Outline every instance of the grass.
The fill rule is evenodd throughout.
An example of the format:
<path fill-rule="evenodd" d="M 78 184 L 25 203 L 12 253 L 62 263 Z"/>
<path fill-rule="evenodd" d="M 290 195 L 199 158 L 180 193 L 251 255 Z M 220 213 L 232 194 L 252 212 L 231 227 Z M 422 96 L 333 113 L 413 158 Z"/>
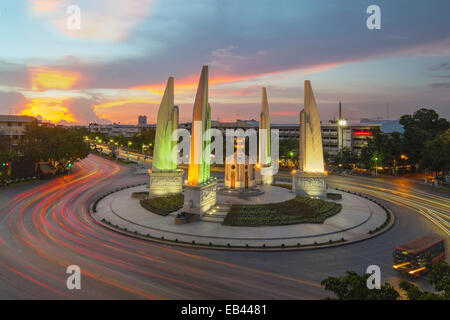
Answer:
<path fill-rule="evenodd" d="M 160 215 L 165 216 L 172 212 L 176 211 L 182 208 L 184 203 L 184 194 L 177 194 L 141 200 L 140 201 L 141 206 L 153 213 Z"/>
<path fill-rule="evenodd" d="M 297 196 L 296 198 L 280 203 L 273 203 L 261 205 L 233 205 L 224 220 L 223 225 L 240 226 L 269 226 L 286 225 L 304 223 L 322 223 L 328 218 L 340 212 L 342 208 L 341 204 L 336 203 L 323 200 Z"/>

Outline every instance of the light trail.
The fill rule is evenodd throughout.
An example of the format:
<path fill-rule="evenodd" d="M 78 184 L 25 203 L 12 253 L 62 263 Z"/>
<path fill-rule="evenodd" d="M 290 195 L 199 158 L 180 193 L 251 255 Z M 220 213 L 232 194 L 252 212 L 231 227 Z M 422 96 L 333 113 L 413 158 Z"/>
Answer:
<path fill-rule="evenodd" d="M 298 299 L 323 297 L 327 295 L 320 285 L 321 278 L 299 276 L 297 272 L 283 272 L 276 267 L 279 261 L 264 258 L 264 265 L 253 265 L 246 260 L 232 259 L 236 253 L 224 253 L 216 254 L 210 251 L 197 251 L 149 242 L 118 233 L 104 227 L 91 217 L 88 208 L 99 196 L 118 187 L 146 182 L 148 177 L 129 174 L 131 169 L 95 156 L 90 156 L 75 165 L 72 174 L 45 182 L 15 196 L 0 207 L 0 225 L 2 232 L 0 239 L 0 274 L 13 286 L 20 287 L 25 297 L 78 299 L 101 298 L 177 299 L 185 298 L 210 299 L 230 298 L 237 299 Z M 445 198 L 422 192 L 408 193 L 408 189 L 398 185 L 390 187 L 372 185 L 346 180 L 345 186 L 359 192 L 368 194 L 412 210 L 422 215 L 439 228 L 448 231 L 449 226 L 448 213 L 450 202 Z M 67 290 L 65 268 L 73 264 L 80 265 L 83 277 L 83 291 Z M 336 257 L 332 252 L 324 255 L 325 266 L 330 263 L 330 269 Z M 363 262 L 372 261 L 373 257 L 365 257 L 363 252 L 356 252 L 351 253 Z M 273 256 L 277 253 L 253 253 L 253 257 L 268 255 Z M 293 258 L 307 254 L 298 252 L 286 254 Z M 308 268 L 315 271 L 315 265 Z"/>
<path fill-rule="evenodd" d="M 345 187 L 340 186 L 338 187 L 369 195 L 390 202 L 406 207 L 430 220 L 433 224 L 450 236 L 450 198 L 441 196 L 410 189 L 406 189 L 405 191 L 395 190 L 399 186 L 394 186 L 390 188 L 368 185 L 363 182 L 346 181 Z"/>

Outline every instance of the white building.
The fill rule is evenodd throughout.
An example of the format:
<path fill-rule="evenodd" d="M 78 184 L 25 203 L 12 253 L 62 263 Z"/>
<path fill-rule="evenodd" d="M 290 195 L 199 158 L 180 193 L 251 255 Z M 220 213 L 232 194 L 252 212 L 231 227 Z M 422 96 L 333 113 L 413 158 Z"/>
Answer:
<path fill-rule="evenodd" d="M 135 125 L 108 124 L 104 124 L 91 123 L 89 126 L 89 132 L 106 134 L 106 136 L 113 137 L 123 136 L 128 138 L 133 136 L 141 131 L 143 127 L 139 127 Z"/>
<path fill-rule="evenodd" d="M 9 136 L 11 145 L 14 146 L 18 144 L 21 137 L 24 133 L 26 125 L 30 124 L 35 121 L 38 121 L 33 117 L 29 116 L 17 115 L 0 115 L 0 136 Z"/>

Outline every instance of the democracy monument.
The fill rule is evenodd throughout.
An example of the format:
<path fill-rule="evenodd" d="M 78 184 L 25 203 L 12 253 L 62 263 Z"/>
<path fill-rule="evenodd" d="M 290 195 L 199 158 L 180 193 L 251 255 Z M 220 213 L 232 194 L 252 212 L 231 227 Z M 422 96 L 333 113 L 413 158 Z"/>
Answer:
<path fill-rule="evenodd" d="M 185 186 L 184 205 L 183 210 L 188 213 L 202 215 L 212 207 L 216 202 L 216 181 L 211 180 L 210 171 L 210 151 L 209 147 L 211 138 L 208 134 L 208 131 L 211 127 L 211 108 L 208 101 L 208 66 L 203 66 L 196 95 L 193 109 L 190 156 L 187 184 Z"/>
<path fill-rule="evenodd" d="M 299 151 L 300 157 L 299 166 L 299 170 L 294 171 L 292 175 L 292 189 L 297 195 L 326 198 L 327 185 L 325 179 L 326 177 L 324 169 L 323 151 L 320 122 L 320 118 L 317 106 L 312 89 L 310 81 L 306 80 L 304 84 L 304 108 L 300 113 L 300 124 Z"/>
<path fill-rule="evenodd" d="M 176 141 L 172 141 L 172 132 L 178 128 L 178 123 L 179 111 L 177 106 L 174 106 L 174 77 L 169 77 L 158 112 L 152 168 L 149 172 L 150 178 L 149 186 L 151 195 L 159 196 L 182 192 L 182 181 L 183 171 L 177 169 L 177 154 L 173 152 Z"/>
<path fill-rule="evenodd" d="M 172 244 L 256 250 L 292 248 L 300 249 L 318 246 L 334 246 L 371 237 L 392 224 L 394 219 L 386 209 L 367 199 L 341 190 L 328 189 L 324 164 L 319 112 L 310 81 L 304 81 L 304 106 L 300 113 L 299 158 L 299 167 L 291 172 L 275 176 L 278 168 L 277 150 L 273 150 L 274 142 L 270 127 L 270 114 L 266 87 L 262 87 L 261 106 L 258 137 L 248 134 L 234 136 L 232 153 L 227 152 L 224 166 L 215 166 L 216 177 L 211 177 L 211 108 L 208 89 L 208 66 L 203 66 L 199 80 L 192 111 L 189 162 L 184 170 L 178 167 L 178 137 L 173 133 L 178 127 L 179 108 L 174 104 L 174 78 L 169 76 L 158 112 L 152 167 L 149 171 L 149 185 L 124 187 L 102 198 L 94 206 L 93 218 L 108 228 L 145 239 Z M 246 137 L 259 148 L 246 155 Z M 291 183 L 285 183 L 286 177 L 290 177 Z"/>

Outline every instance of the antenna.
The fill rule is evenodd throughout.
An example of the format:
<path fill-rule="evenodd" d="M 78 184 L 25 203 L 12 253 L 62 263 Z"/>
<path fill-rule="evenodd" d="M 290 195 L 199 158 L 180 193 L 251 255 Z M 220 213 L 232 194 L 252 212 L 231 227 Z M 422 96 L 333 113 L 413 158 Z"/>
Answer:
<path fill-rule="evenodd" d="M 386 105 L 386 119 L 389 119 L 389 110 L 390 112 L 389 107 L 389 103 L 387 100 Z"/>

